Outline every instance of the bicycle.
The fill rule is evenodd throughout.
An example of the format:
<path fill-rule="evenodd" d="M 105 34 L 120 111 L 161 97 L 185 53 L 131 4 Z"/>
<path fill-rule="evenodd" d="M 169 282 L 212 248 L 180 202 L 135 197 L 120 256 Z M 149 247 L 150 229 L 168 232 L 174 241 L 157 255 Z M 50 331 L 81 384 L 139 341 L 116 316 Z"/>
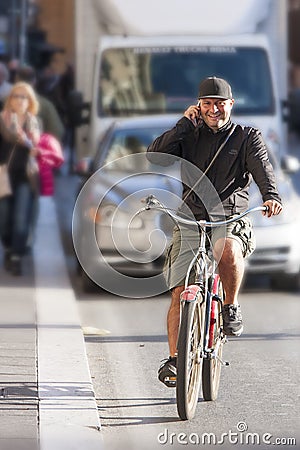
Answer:
<path fill-rule="evenodd" d="M 221 372 L 221 368 L 230 364 L 222 359 L 223 348 L 226 338 L 222 326 L 222 310 L 224 295 L 221 281 L 217 269 L 217 265 L 207 249 L 206 242 L 207 227 L 213 228 L 225 225 L 238 220 L 250 213 L 257 211 L 267 211 L 267 207 L 263 206 L 252 208 L 232 218 L 216 222 L 210 222 L 203 220 L 197 221 L 181 217 L 166 207 L 154 196 L 150 195 L 145 199 L 146 205 L 138 213 L 152 209 L 162 211 L 169 215 L 176 223 L 192 226 L 197 226 L 200 234 L 199 247 L 190 264 L 185 279 L 184 290 L 181 295 L 181 314 L 179 332 L 177 344 L 177 374 L 176 379 L 168 379 L 168 386 L 176 386 L 176 393 L 177 409 L 179 416 L 182 420 L 188 420 L 193 418 L 195 414 L 201 382 L 202 378 L 202 393 L 205 401 L 213 401 L 217 399 Z M 196 274 L 194 284 L 189 284 L 189 278 L 193 268 Z"/>

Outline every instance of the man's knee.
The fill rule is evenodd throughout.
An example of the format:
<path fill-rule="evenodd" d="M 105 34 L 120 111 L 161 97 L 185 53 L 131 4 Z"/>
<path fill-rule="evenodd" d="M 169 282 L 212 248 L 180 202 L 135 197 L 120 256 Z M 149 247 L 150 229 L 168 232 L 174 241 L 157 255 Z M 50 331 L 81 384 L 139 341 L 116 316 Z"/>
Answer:
<path fill-rule="evenodd" d="M 221 239 L 216 241 L 214 248 L 214 255 L 215 259 L 221 263 L 229 265 L 234 265 L 238 263 L 243 260 L 242 248 L 239 242 L 235 239 L 229 238 Z"/>

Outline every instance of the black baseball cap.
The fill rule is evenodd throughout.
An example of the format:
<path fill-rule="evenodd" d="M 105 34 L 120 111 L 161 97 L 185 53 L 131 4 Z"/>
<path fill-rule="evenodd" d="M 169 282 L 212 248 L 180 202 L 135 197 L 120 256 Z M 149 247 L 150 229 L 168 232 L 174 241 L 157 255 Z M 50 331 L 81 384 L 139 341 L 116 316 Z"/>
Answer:
<path fill-rule="evenodd" d="M 228 99 L 232 99 L 232 92 L 231 87 L 227 81 L 221 78 L 213 77 L 208 77 L 201 81 L 199 88 L 199 99 L 206 98 L 215 98 Z"/>

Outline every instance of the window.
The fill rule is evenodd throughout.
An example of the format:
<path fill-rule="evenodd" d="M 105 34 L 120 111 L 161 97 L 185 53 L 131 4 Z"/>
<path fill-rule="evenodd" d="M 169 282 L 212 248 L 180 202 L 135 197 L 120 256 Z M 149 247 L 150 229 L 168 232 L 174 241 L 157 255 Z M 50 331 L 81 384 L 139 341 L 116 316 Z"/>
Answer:
<path fill-rule="evenodd" d="M 110 164 L 107 168 L 109 170 L 118 170 L 131 172 L 137 170 L 141 171 L 146 170 L 150 170 L 150 164 L 145 155 L 141 155 L 134 158 L 119 159 L 131 155 L 136 155 L 147 152 L 147 148 L 154 139 L 165 131 L 165 129 L 157 128 L 144 128 L 142 129 L 138 129 L 116 130 L 115 131 L 110 142 L 104 164 Z"/>
<path fill-rule="evenodd" d="M 100 73 L 98 106 L 100 116 L 125 116 L 133 114 L 166 113 L 180 113 L 197 99 L 199 82 L 205 77 L 214 75 L 225 78 L 231 84 L 236 102 L 234 108 L 235 115 L 250 114 L 265 114 L 274 112 L 274 102 L 267 54 L 262 48 L 223 47 L 215 47 L 141 48 L 109 49 L 104 52 Z"/>

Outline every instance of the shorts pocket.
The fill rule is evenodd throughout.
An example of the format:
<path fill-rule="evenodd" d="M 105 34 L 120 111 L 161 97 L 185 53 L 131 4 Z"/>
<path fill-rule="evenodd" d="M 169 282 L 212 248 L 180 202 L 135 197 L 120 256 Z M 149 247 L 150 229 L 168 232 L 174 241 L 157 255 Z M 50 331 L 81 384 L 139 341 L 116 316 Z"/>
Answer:
<path fill-rule="evenodd" d="M 243 218 L 243 219 L 238 220 L 236 224 L 232 230 L 232 234 L 236 236 L 241 240 L 243 251 L 243 256 L 246 257 L 250 256 L 252 254 L 256 247 L 256 243 L 254 234 L 251 221 L 247 218 Z"/>
<path fill-rule="evenodd" d="M 173 243 L 171 243 L 167 248 L 165 254 L 165 259 L 163 269 L 164 271 L 168 269 L 171 265 L 171 254 L 173 246 Z"/>
<path fill-rule="evenodd" d="M 166 282 L 168 286 L 170 282 L 170 272 L 172 263 L 171 252 L 172 254 L 173 243 L 171 243 L 166 250 L 165 257 L 165 259 L 163 267 L 163 272 Z"/>

